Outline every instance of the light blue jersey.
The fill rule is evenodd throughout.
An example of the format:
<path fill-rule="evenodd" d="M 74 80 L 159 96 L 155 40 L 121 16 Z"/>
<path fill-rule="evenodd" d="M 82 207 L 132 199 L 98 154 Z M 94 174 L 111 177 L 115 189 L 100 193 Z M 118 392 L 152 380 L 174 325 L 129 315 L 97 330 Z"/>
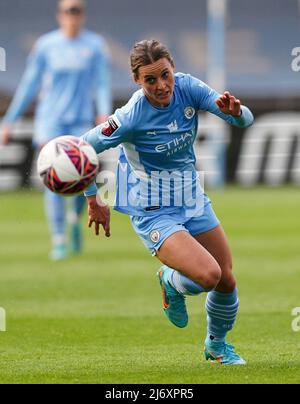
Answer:
<path fill-rule="evenodd" d="M 103 38 L 99 35 L 84 30 L 75 38 L 67 38 L 60 29 L 40 37 L 29 57 L 26 70 L 9 110 L 4 118 L 4 122 L 13 123 L 19 118 L 39 91 L 39 95 L 35 119 L 37 128 L 71 125 L 92 125 L 95 118 L 95 112 L 99 115 L 109 115 L 111 111 L 111 98 L 108 68 L 109 59 L 107 46 Z M 37 136 L 43 135 L 39 130 Z M 37 143 L 41 143 L 39 138 Z"/>
<path fill-rule="evenodd" d="M 231 124 L 240 127 L 246 127 L 252 124 L 253 116 L 247 107 L 242 106 L 242 116 L 237 118 L 221 112 L 215 102 L 221 96 L 217 92 L 208 87 L 205 83 L 187 74 L 177 73 L 175 77 L 175 85 L 173 98 L 169 106 L 164 108 L 155 107 L 148 101 L 142 90 L 137 91 L 128 103 L 122 108 L 117 110 L 107 123 L 99 126 L 84 135 L 84 139 L 92 145 L 98 153 L 121 144 L 121 150 L 118 168 L 117 195 L 115 209 L 133 216 L 144 216 L 159 213 L 166 214 L 179 212 L 182 207 L 188 207 L 195 211 L 200 197 L 204 195 L 195 166 L 196 159 L 193 146 L 198 130 L 198 111 L 209 111 Z M 96 188 L 92 187 L 86 192 L 86 196 L 96 194 Z M 165 179 L 169 179 L 167 190 Z"/>

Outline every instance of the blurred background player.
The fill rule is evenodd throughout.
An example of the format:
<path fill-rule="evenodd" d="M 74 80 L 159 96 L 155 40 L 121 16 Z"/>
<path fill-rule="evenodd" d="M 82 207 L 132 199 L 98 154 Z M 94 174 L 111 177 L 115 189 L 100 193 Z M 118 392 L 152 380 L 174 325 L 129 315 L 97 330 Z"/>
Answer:
<path fill-rule="evenodd" d="M 3 120 L 2 141 L 6 145 L 10 141 L 13 125 L 29 105 L 35 96 L 39 93 L 35 119 L 34 145 L 39 148 L 51 139 L 59 136 L 71 134 L 75 136 L 81 135 L 94 125 L 95 120 L 99 124 L 106 120 L 111 111 L 111 98 L 108 61 L 108 50 L 104 37 L 82 29 L 85 22 L 85 2 L 81 0 L 62 0 L 58 2 L 57 18 L 59 29 L 42 36 L 37 42 L 29 57 L 26 70 L 10 107 Z M 62 197 L 54 194 L 49 191 L 45 191 L 45 208 L 52 236 L 52 243 L 53 247 L 50 255 L 53 260 L 60 260 L 67 257 L 68 251 L 66 232 L 66 213 L 65 201 Z M 81 230 L 79 218 L 84 206 L 85 199 L 82 195 L 71 199 L 71 207 L 68 217 L 71 227 L 71 250 L 77 253 L 82 249 Z M 96 105 L 96 113 L 94 106 L 94 101 Z"/>

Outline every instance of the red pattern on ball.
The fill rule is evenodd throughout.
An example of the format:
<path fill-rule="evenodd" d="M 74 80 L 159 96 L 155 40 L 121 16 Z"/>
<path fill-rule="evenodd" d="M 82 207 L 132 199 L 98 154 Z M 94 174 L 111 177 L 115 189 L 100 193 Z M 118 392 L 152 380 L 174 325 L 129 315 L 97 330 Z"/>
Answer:
<path fill-rule="evenodd" d="M 65 141 L 67 142 L 61 141 L 57 146 L 58 153 L 63 151 L 69 158 L 81 177 L 79 181 L 64 182 L 60 180 L 54 168 L 50 167 L 43 175 L 43 181 L 46 187 L 47 187 L 53 192 L 64 195 L 72 195 L 81 193 L 91 184 L 98 174 L 98 165 L 92 164 L 87 156 L 80 150 L 80 146 L 85 143 L 80 139 L 73 138 L 71 142 Z"/>

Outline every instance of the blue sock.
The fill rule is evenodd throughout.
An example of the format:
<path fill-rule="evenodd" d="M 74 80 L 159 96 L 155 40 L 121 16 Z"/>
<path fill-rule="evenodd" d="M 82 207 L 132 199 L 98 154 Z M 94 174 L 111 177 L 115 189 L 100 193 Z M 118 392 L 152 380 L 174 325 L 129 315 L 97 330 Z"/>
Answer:
<path fill-rule="evenodd" d="M 82 213 L 85 206 L 86 199 L 84 195 L 79 195 L 75 197 L 74 197 L 72 201 L 73 209 L 73 210 L 76 214 L 78 218 L 79 218 Z"/>
<path fill-rule="evenodd" d="M 197 295 L 201 293 L 206 291 L 205 289 L 201 287 L 201 286 L 185 276 L 181 274 L 177 271 L 170 268 L 171 270 L 168 277 L 168 280 L 171 286 L 172 286 L 180 293 L 184 295 Z"/>
<path fill-rule="evenodd" d="M 207 296 L 206 302 L 206 306 L 208 325 L 208 338 L 216 342 L 223 342 L 225 339 L 227 333 L 233 328 L 236 318 L 238 310 L 239 304 L 237 289 L 236 289 L 231 293 L 222 293 L 214 291 L 209 292 Z"/>
<path fill-rule="evenodd" d="M 46 214 L 48 219 L 49 225 L 51 232 L 54 245 L 63 244 L 65 241 L 65 202 L 63 197 L 59 195 L 53 193 L 49 190 L 46 190 L 44 197 Z"/>

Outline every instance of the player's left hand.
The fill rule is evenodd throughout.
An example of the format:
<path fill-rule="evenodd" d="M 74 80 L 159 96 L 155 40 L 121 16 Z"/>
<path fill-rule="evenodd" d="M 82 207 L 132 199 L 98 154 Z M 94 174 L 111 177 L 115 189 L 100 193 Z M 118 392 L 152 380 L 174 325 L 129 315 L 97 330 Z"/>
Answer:
<path fill-rule="evenodd" d="M 230 115 L 237 117 L 241 116 L 241 103 L 239 99 L 237 99 L 232 95 L 231 95 L 229 91 L 226 91 L 216 102 L 221 112 L 225 114 Z"/>
<path fill-rule="evenodd" d="M 10 125 L 6 124 L 7 125 L 3 125 L 0 135 L 0 144 L 4 145 L 8 145 L 10 143 L 11 137 L 12 127 Z"/>
<path fill-rule="evenodd" d="M 88 203 L 88 211 L 89 221 L 88 226 L 91 228 L 94 222 L 95 226 L 95 234 L 99 236 L 100 224 L 103 227 L 106 237 L 110 237 L 110 210 L 108 206 L 94 196 L 94 197 L 87 197 Z"/>

